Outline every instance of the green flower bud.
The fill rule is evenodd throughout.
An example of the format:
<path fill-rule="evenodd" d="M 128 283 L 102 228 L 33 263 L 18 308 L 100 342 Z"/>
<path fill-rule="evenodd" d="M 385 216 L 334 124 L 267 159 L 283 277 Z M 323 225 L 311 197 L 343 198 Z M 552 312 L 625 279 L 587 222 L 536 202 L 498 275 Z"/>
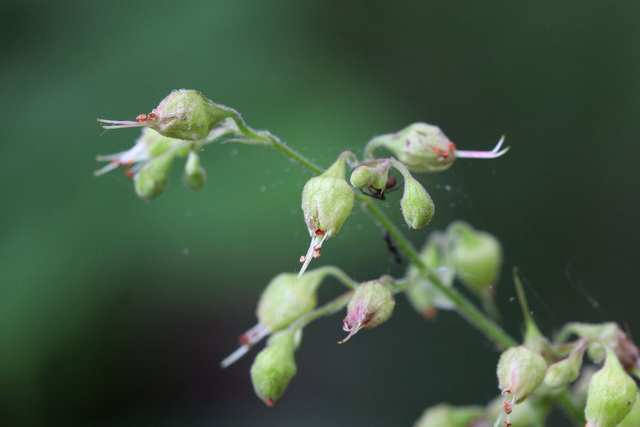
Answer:
<path fill-rule="evenodd" d="M 206 181 L 206 170 L 201 166 L 198 154 L 190 150 L 183 175 L 183 182 L 186 187 L 194 191 L 201 189 L 204 185 Z"/>
<path fill-rule="evenodd" d="M 407 288 L 405 295 L 414 309 L 423 316 L 428 319 L 434 318 L 437 314 L 437 309 L 452 310 L 455 306 L 428 278 L 421 276 L 418 268 L 412 263 L 407 270 L 406 276 L 412 279 L 412 283 Z M 450 266 L 446 252 L 446 248 L 443 234 L 439 232 L 432 232 L 420 253 L 420 258 L 429 270 L 438 277 L 443 285 L 451 287 L 453 283 L 453 270 Z"/>
<path fill-rule="evenodd" d="M 270 331 L 275 332 L 287 327 L 293 322 L 316 307 L 317 299 L 317 290 L 327 273 L 321 268 L 320 270 L 310 271 L 296 282 L 296 275 L 292 273 L 282 273 L 272 279 L 263 292 L 258 303 L 256 314 L 260 323 L 267 327 Z"/>
<path fill-rule="evenodd" d="M 368 157 L 373 158 L 373 152 L 377 147 L 382 146 L 391 151 L 398 160 L 407 165 L 412 172 L 436 172 L 445 170 L 451 166 L 456 158 L 496 158 L 507 152 L 509 148 L 499 151 L 505 137 L 501 139 L 494 149 L 488 152 L 476 151 L 467 151 L 457 150 L 455 145 L 446 137 L 439 127 L 423 123 L 415 123 L 398 132 L 376 137 L 368 143 L 364 153 Z"/>
<path fill-rule="evenodd" d="M 139 115 L 135 121 L 118 121 L 99 119 L 105 129 L 115 129 L 135 127 L 148 127 L 167 137 L 185 140 L 200 140 L 205 138 L 213 128 L 227 118 L 237 114 L 234 110 L 214 103 L 206 98 L 202 93 L 194 90 L 181 89 L 172 91 L 151 113 Z"/>
<path fill-rule="evenodd" d="M 587 347 L 585 342 L 580 342 L 567 358 L 564 359 L 549 366 L 545 375 L 544 381 L 549 387 L 556 388 L 566 385 L 574 381 L 578 378 L 582 365 L 584 353 Z"/>
<path fill-rule="evenodd" d="M 395 301 L 390 289 L 378 280 L 361 283 L 356 289 L 347 307 L 347 315 L 344 319 L 343 330 L 349 332 L 349 335 L 338 343 L 343 343 L 360 330 L 363 329 L 370 329 L 388 320 L 391 316 L 395 305 Z"/>
<path fill-rule="evenodd" d="M 272 406 L 279 397 L 283 394 L 291 379 L 295 374 L 297 370 L 294 358 L 294 351 L 299 347 L 300 339 L 300 329 L 297 332 L 286 330 L 274 334 L 269 340 L 266 347 L 257 355 L 250 372 L 254 389 L 259 398 L 263 400 L 268 406 Z"/>
<path fill-rule="evenodd" d="M 389 175 L 389 170 L 391 163 L 388 159 L 374 166 L 361 165 L 353 171 L 350 179 L 351 183 L 355 188 L 359 188 L 363 193 L 378 199 L 385 200 L 385 192 L 396 185 L 396 178 Z"/>
<path fill-rule="evenodd" d="M 640 426 L 640 399 L 638 399 L 638 394 L 636 394 L 636 400 L 630 412 L 621 422 L 617 427 L 635 427 Z"/>
<path fill-rule="evenodd" d="M 170 173 L 175 155 L 171 151 L 157 157 L 152 160 L 138 172 L 133 177 L 135 190 L 138 196 L 145 200 L 150 200 L 158 196 L 164 192 L 169 183 Z"/>
<path fill-rule="evenodd" d="M 630 372 L 635 368 L 640 368 L 640 354 L 638 349 L 635 345 L 620 328 L 615 322 L 609 322 L 601 324 L 592 324 L 574 322 L 566 324 L 558 335 L 560 341 L 564 341 L 570 334 L 575 334 L 584 339 L 599 339 L 609 346 L 615 353 L 618 359 L 623 366 L 626 372 Z M 600 361 L 604 358 L 606 353 L 602 345 L 597 342 L 592 342 L 588 348 L 588 354 L 591 359 L 595 361 Z"/>
<path fill-rule="evenodd" d="M 593 375 L 589 384 L 585 414 L 589 427 L 615 427 L 629 414 L 636 400 L 637 390 L 636 384 L 630 376 L 626 374 L 616 355 L 610 347 L 606 346 L 606 357 L 604 366 Z"/>
<path fill-rule="evenodd" d="M 430 196 L 421 184 L 411 176 L 406 175 L 404 185 L 404 193 L 401 202 L 401 208 L 405 221 L 410 228 L 418 229 L 426 226 L 431 220 L 435 212 L 435 206 Z"/>
<path fill-rule="evenodd" d="M 485 409 L 480 406 L 464 406 L 456 407 L 452 405 L 441 403 L 425 410 L 420 419 L 415 422 L 414 427 L 467 427 L 483 425 L 489 425 L 485 415 Z"/>
<path fill-rule="evenodd" d="M 302 195 L 302 208 L 304 219 L 312 239 L 307 255 L 300 258 L 304 264 L 298 275 L 299 278 L 306 269 L 312 257 L 320 257 L 320 250 L 325 239 L 336 235 L 351 212 L 354 204 L 354 194 L 352 189 L 345 179 L 345 158 L 352 154 L 344 151 L 328 170 L 322 174 L 309 180 L 305 185 Z"/>
<path fill-rule="evenodd" d="M 499 386 L 502 391 L 513 395 L 516 403 L 521 402 L 542 383 L 547 369 L 547 365 L 543 357 L 524 346 L 518 346 L 510 348 L 502 353 L 497 368 L 497 374 L 499 381 Z"/>
<path fill-rule="evenodd" d="M 501 246 L 498 240 L 489 233 L 475 230 L 469 224 L 459 221 L 450 225 L 447 231 L 447 236 L 450 243 L 450 254 L 456 270 L 460 275 L 460 279 L 470 290 L 483 297 L 493 297 L 496 285 L 499 279 L 503 255 Z"/>

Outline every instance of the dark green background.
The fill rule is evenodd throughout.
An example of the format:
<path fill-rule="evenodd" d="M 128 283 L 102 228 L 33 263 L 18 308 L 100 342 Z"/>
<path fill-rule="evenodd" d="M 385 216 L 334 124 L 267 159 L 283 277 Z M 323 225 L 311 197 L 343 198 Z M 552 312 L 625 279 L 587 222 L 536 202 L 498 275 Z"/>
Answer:
<path fill-rule="evenodd" d="M 180 185 L 181 163 L 174 169 L 173 183 L 162 197 L 149 203 L 139 200 L 121 170 L 94 179 L 95 156 L 129 149 L 138 130 L 102 132 L 95 118 L 128 119 L 149 111 L 174 88 L 196 88 L 215 101 L 238 109 L 253 128 L 267 128 L 323 166 L 328 166 L 342 149 L 360 151 L 371 136 L 396 131 L 416 120 L 436 124 L 462 149 L 489 150 L 504 133 L 513 150 L 494 161 L 459 160 L 448 172 L 419 176 L 436 202 L 436 217 L 426 230 L 406 232 L 418 247 L 431 231 L 461 218 L 500 237 L 507 253 L 498 298 L 510 334 L 518 335 L 521 319 L 508 271 L 517 264 L 526 280 L 535 315 L 546 334 L 570 320 L 617 320 L 639 335 L 638 291 L 640 83 L 640 3 L 633 1 L 485 2 L 203 1 L 50 1 L 2 1 L 0 8 L 0 425 L 130 426 L 372 426 L 411 425 L 425 407 L 444 401 L 458 404 L 485 403 L 496 395 L 495 365 L 498 355 L 488 341 L 453 313 L 443 313 L 433 322 L 422 321 L 400 295 L 393 319 L 373 331 L 363 332 L 341 347 L 341 314 L 310 325 L 296 357 L 299 372 L 275 408 L 266 408 L 253 394 L 248 373 L 253 353 L 223 372 L 217 364 L 235 348 L 237 336 L 255 322 L 253 311 L 262 287 L 279 271 L 296 271 L 309 240 L 299 207 L 302 187 L 311 174 L 269 148 L 229 144 L 208 146 L 202 156 L 210 181 L 196 194 Z M 311 265 L 337 264 L 360 281 L 388 272 L 402 276 L 369 217 L 356 208 L 337 238 L 326 242 L 322 258 Z M 399 191 L 389 198 L 387 213 L 400 222 Z M 341 291 L 339 283 L 329 282 L 320 291 L 325 300 Z"/>

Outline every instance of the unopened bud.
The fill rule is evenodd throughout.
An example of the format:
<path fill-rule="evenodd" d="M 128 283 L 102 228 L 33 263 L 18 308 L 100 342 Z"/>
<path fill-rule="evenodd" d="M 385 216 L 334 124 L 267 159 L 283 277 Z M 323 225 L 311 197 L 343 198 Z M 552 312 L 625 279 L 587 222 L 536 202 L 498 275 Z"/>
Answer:
<path fill-rule="evenodd" d="M 390 289 L 378 280 L 361 283 L 356 289 L 347 307 L 347 315 L 344 320 L 343 330 L 349 332 L 349 335 L 338 343 L 343 343 L 360 330 L 363 329 L 370 329 L 388 320 L 391 316 L 395 305 L 395 301 Z"/>
<path fill-rule="evenodd" d="M 304 259 L 304 264 L 299 273 L 298 278 L 303 274 L 315 252 L 319 252 L 325 239 L 336 235 L 351 212 L 354 204 L 354 194 L 352 189 L 345 179 L 345 158 L 352 154 L 344 151 L 328 170 L 322 174 L 309 180 L 305 185 L 302 195 L 302 208 L 304 219 L 311 237 L 311 243 Z"/>
<path fill-rule="evenodd" d="M 272 406 L 279 397 L 283 394 L 291 379 L 295 374 L 297 370 L 294 358 L 294 352 L 299 346 L 301 336 L 300 331 L 294 332 L 289 330 L 285 330 L 272 335 L 268 342 L 266 347 L 257 355 L 250 372 L 254 389 L 259 398 L 263 400 L 268 406 Z"/>
<path fill-rule="evenodd" d="M 629 413 L 633 407 L 637 393 L 637 386 L 631 377 L 627 375 L 615 354 L 610 348 L 606 345 L 606 359 L 603 367 L 593 375 L 589 384 L 585 414 L 589 427 L 613 427 L 618 425 Z"/>
<path fill-rule="evenodd" d="M 615 322 L 610 322 L 599 324 L 593 324 L 573 322 L 568 324 L 563 327 L 559 334 L 559 339 L 566 339 L 570 334 L 575 334 L 584 339 L 599 339 L 608 345 L 616 354 L 625 371 L 630 372 L 635 368 L 640 368 L 640 353 L 638 348 L 620 328 Z M 588 354 L 591 359 L 595 361 L 601 361 L 605 356 L 605 351 L 600 343 L 596 342 L 592 342 L 588 348 Z"/>
<path fill-rule="evenodd" d="M 317 290 L 327 273 L 323 269 L 310 271 L 296 282 L 296 275 L 292 273 L 282 273 L 273 278 L 263 292 L 258 303 L 256 314 L 260 323 L 267 327 L 270 331 L 275 332 L 287 327 L 301 316 L 314 309 L 317 302 Z"/>
<path fill-rule="evenodd" d="M 421 184 L 411 176 L 405 176 L 404 191 L 401 201 L 401 208 L 405 221 L 410 228 L 419 229 L 425 227 L 431 220 L 435 212 L 435 206 L 429 194 Z"/>
<path fill-rule="evenodd" d="M 133 176 L 135 191 L 139 197 L 146 200 L 150 200 L 158 196 L 164 192 L 169 183 L 170 173 L 174 158 L 173 153 L 168 152 L 157 157 L 152 160 L 138 172 Z"/>
<path fill-rule="evenodd" d="M 545 375 L 544 381 L 549 387 L 556 388 L 566 385 L 576 380 L 579 375 L 583 360 L 583 356 L 587 346 L 585 342 L 579 342 L 576 347 L 567 358 L 564 359 L 549 366 Z"/>
<path fill-rule="evenodd" d="M 493 297 L 496 285 L 499 279 L 503 256 L 501 246 L 498 240 L 491 234 L 473 229 L 470 225 L 458 220 L 449 226 L 447 233 L 450 244 L 452 261 L 461 281 L 468 287 L 477 294 L 484 297 Z"/>
<path fill-rule="evenodd" d="M 636 395 L 636 400 L 631 411 L 621 422 L 617 427 L 636 427 L 640 426 L 640 399 L 638 399 L 638 392 Z"/>
<path fill-rule="evenodd" d="M 199 155 L 193 151 L 190 150 L 183 175 L 183 182 L 186 187 L 194 191 L 201 189 L 204 185 L 206 181 L 206 171 L 201 165 Z"/>
<path fill-rule="evenodd" d="M 114 129 L 136 127 L 148 127 L 167 137 L 191 141 L 204 139 L 214 127 L 230 116 L 235 112 L 229 108 L 214 103 L 208 99 L 201 93 L 194 90 L 181 89 L 172 91 L 168 96 L 163 99 L 157 107 L 148 114 L 140 114 L 135 121 L 119 121 L 98 119 L 105 129 Z"/>
<path fill-rule="evenodd" d="M 456 407 L 452 405 L 441 403 L 425 410 L 420 419 L 416 421 L 413 427 L 454 427 L 487 426 L 489 425 L 485 415 L 485 409 L 480 406 L 464 406 Z"/>
<path fill-rule="evenodd" d="M 504 392 L 511 393 L 514 397 L 516 403 L 523 400 L 540 385 L 544 378 L 547 369 L 547 365 L 543 357 L 524 346 L 510 347 L 501 356 L 497 368 L 497 374 L 499 381 L 499 388 Z"/>

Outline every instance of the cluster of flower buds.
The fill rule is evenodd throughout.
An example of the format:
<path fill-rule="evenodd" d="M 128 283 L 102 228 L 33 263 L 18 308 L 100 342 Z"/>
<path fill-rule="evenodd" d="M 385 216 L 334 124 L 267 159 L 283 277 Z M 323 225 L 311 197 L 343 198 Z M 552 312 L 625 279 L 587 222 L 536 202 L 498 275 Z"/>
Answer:
<path fill-rule="evenodd" d="M 317 289 L 329 272 L 325 269 L 319 269 L 308 272 L 301 279 L 296 281 L 296 275 L 292 273 L 282 273 L 272 279 L 262 293 L 257 305 L 256 314 L 259 322 L 239 337 L 240 347 L 233 353 L 222 361 L 221 366 L 226 368 L 248 352 L 251 348 L 265 337 L 274 332 L 280 331 L 288 327 L 295 321 L 316 307 L 317 299 Z"/>
<path fill-rule="evenodd" d="M 208 143 L 218 140 L 228 134 L 238 134 L 238 128 L 234 120 L 228 117 L 238 115 L 234 110 L 214 103 L 197 91 L 181 89 L 175 90 L 162 101 L 151 113 L 139 115 L 135 121 L 118 121 L 98 119 L 105 129 L 115 129 L 137 127 L 143 127 L 141 135 L 131 149 L 111 155 L 97 157 L 97 161 L 109 161 L 109 164 L 95 172 L 96 177 L 119 167 L 127 167 L 125 175 L 133 179 L 136 192 L 140 198 L 147 200 L 153 199 L 163 193 L 169 183 L 171 169 L 175 158 L 188 157 L 183 175 L 183 184 L 191 190 L 197 190 L 203 187 L 206 181 L 206 173 L 200 162 L 198 152 L 204 143 Z"/>
<path fill-rule="evenodd" d="M 453 142 L 449 140 L 439 127 L 423 123 L 415 123 L 398 132 L 379 136 L 370 141 L 365 149 L 365 154 L 372 159 L 375 148 L 382 146 L 393 153 L 398 160 L 407 165 L 412 172 L 439 172 L 447 169 L 452 165 L 456 158 L 496 158 L 507 152 L 508 148 L 500 150 L 505 137 L 503 137 L 494 149 L 488 152 L 458 150 Z"/>
<path fill-rule="evenodd" d="M 338 343 L 344 343 L 360 330 L 373 328 L 386 321 L 391 317 L 395 305 L 395 301 L 392 293 L 387 284 L 385 284 L 385 278 L 367 282 L 360 284 L 356 289 L 347 307 L 347 315 L 343 321 L 343 330 L 349 332 L 348 336 Z"/>

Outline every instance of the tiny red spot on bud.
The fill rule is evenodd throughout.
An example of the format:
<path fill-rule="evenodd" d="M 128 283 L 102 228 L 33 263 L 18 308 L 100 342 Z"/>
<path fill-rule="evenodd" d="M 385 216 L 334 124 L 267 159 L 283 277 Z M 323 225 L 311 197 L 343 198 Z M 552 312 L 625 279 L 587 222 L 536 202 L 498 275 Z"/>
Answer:
<path fill-rule="evenodd" d="M 437 317 L 438 312 L 436 308 L 434 307 L 430 307 L 423 310 L 422 309 L 422 314 L 425 319 L 433 319 Z"/>
<path fill-rule="evenodd" d="M 438 147 L 434 147 L 433 150 L 434 153 L 439 154 L 441 151 L 442 150 Z"/>
<path fill-rule="evenodd" d="M 325 235 L 326 232 L 325 231 L 320 229 L 316 229 L 315 231 L 315 235 Z"/>
<path fill-rule="evenodd" d="M 446 159 L 447 158 L 449 157 L 449 152 L 447 151 L 443 151 L 442 153 L 442 157 Z"/>
<path fill-rule="evenodd" d="M 133 176 L 133 171 L 131 169 L 127 169 L 125 172 L 125 176 L 128 178 L 132 178 Z"/>
<path fill-rule="evenodd" d="M 136 121 L 141 122 L 142 122 L 146 121 L 147 117 L 146 114 L 142 114 L 138 116 L 137 115 Z"/>
<path fill-rule="evenodd" d="M 449 143 L 448 147 L 450 151 L 454 151 L 456 148 L 455 144 L 453 143 Z"/>
<path fill-rule="evenodd" d="M 264 401 L 267 406 L 271 407 L 273 406 L 275 402 L 273 398 L 269 398 Z"/>

